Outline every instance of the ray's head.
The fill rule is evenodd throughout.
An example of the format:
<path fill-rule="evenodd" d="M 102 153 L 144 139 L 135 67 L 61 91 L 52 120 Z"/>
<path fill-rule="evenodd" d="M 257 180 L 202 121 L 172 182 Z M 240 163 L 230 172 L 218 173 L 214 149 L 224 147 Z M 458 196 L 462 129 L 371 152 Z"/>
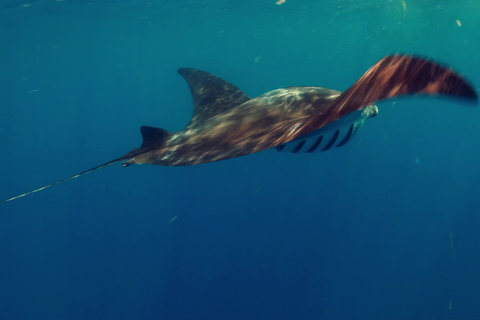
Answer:
<path fill-rule="evenodd" d="M 378 107 L 376 105 L 372 104 L 368 104 L 364 109 L 364 113 L 366 114 L 366 118 L 373 118 L 377 116 L 378 114 Z"/>

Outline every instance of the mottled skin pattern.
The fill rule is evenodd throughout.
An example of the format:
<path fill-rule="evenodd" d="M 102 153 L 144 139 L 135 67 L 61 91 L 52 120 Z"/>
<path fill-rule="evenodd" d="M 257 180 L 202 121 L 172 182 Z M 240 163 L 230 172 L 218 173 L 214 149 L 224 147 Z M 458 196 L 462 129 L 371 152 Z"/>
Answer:
<path fill-rule="evenodd" d="M 249 154 L 267 149 L 289 141 L 297 137 L 297 130 L 307 119 L 320 111 L 322 107 L 327 106 L 340 95 L 339 91 L 315 87 L 291 87 L 271 91 L 225 112 L 200 122 L 193 122 L 184 130 L 174 133 L 167 139 L 162 147 L 136 156 L 129 163 L 145 163 L 169 166 L 190 165 L 221 160 Z"/>
<path fill-rule="evenodd" d="M 368 70 L 356 83 L 343 93 L 333 90 L 316 87 L 292 87 L 274 90 L 251 100 L 241 90 L 220 78 L 199 70 L 189 69 L 180 69 L 179 73 L 185 78 L 191 90 L 194 102 L 194 110 L 192 118 L 188 126 L 180 132 L 170 133 L 162 129 L 145 126 L 141 128 L 143 142 L 140 148 L 136 149 L 121 157 L 72 176 L 2 201 L 2 203 L 11 201 L 78 177 L 117 162 L 124 161 L 124 166 L 144 163 L 167 166 L 191 165 L 227 159 L 249 154 L 271 148 L 288 142 L 309 133 L 379 100 L 410 94 L 450 95 L 464 98 L 478 103 L 478 98 L 474 89 L 460 76 L 453 71 L 427 60 L 404 55 L 394 55 L 385 57 Z"/>
<path fill-rule="evenodd" d="M 203 121 L 247 102 L 250 98 L 237 87 L 214 75 L 203 71 L 189 68 L 183 68 L 178 70 L 179 74 L 183 76 L 187 82 L 189 86 L 193 100 L 193 115 L 187 127 L 197 125 Z"/>
<path fill-rule="evenodd" d="M 144 163 L 167 166 L 191 165 L 227 159 L 257 152 L 285 143 L 319 128 L 342 117 L 347 114 L 379 100 L 410 94 L 429 94 L 433 95 L 444 94 L 463 97 L 472 100 L 478 101 L 476 93 L 469 84 L 452 70 L 423 59 L 402 55 L 386 56 L 368 70 L 356 83 L 343 93 L 333 90 L 316 87 L 292 87 L 274 90 L 237 105 L 231 102 L 240 97 L 242 101 L 248 99 L 240 90 L 229 90 L 236 96 L 216 93 L 219 100 L 211 96 L 207 104 L 219 108 L 222 104 L 217 101 L 225 101 L 231 104 L 222 112 L 215 115 L 214 108 L 207 108 L 206 117 L 194 118 L 190 124 L 182 131 L 169 135 L 161 144 L 151 148 L 147 145 L 126 155 L 123 159 L 129 159 L 124 165 Z M 190 88 L 194 91 L 208 92 L 209 88 Z M 195 107 L 201 109 L 201 104 Z"/>

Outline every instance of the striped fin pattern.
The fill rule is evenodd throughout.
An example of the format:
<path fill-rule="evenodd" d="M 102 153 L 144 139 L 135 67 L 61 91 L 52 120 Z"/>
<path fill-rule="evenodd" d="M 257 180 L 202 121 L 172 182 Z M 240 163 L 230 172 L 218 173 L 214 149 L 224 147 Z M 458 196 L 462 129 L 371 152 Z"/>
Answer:
<path fill-rule="evenodd" d="M 375 105 L 368 105 L 363 110 L 350 113 L 342 118 L 308 134 L 299 137 L 287 143 L 277 146 L 276 149 L 281 152 L 302 153 L 311 153 L 323 151 L 327 151 L 333 148 L 343 146 L 349 142 L 358 131 L 366 119 L 376 116 L 378 109 Z"/>

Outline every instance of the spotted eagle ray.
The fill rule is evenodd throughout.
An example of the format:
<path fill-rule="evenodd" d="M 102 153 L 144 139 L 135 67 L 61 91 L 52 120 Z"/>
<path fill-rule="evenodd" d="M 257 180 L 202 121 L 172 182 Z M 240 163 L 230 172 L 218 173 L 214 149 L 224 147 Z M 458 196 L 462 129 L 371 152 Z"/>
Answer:
<path fill-rule="evenodd" d="M 200 164 L 233 158 L 250 154 L 272 148 L 283 151 L 312 153 L 318 151 L 324 151 L 344 145 L 353 137 L 365 120 L 376 115 L 378 110 L 374 103 L 381 100 L 410 94 L 447 95 L 478 103 L 477 93 L 467 81 L 453 70 L 423 58 L 397 54 L 384 57 L 370 68 L 360 79 L 344 92 L 318 87 L 288 87 L 271 91 L 252 99 L 235 86 L 212 74 L 199 70 L 188 68 L 182 68 L 177 71 L 184 77 L 191 91 L 194 106 L 192 117 L 186 128 L 181 131 L 172 133 L 160 128 L 145 126 L 140 128 L 143 139 L 141 146 L 118 158 L 72 176 L 2 201 L 7 202 L 42 190 L 112 164 L 122 161 L 124 167 L 134 164 L 150 164 L 166 166 L 180 166 Z"/>

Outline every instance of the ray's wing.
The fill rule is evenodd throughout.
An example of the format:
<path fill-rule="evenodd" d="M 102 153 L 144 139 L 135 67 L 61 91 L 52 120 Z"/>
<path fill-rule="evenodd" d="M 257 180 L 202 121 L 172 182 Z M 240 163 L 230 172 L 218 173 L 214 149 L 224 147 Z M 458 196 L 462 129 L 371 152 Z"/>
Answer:
<path fill-rule="evenodd" d="M 237 87 L 215 75 L 200 70 L 189 68 L 182 68 L 177 71 L 186 80 L 191 92 L 193 100 L 193 115 L 187 127 L 196 125 L 219 114 L 234 108 L 251 99 Z"/>
<path fill-rule="evenodd" d="M 461 76 L 452 70 L 429 60 L 411 56 L 398 54 L 388 56 L 382 59 L 370 68 L 359 80 L 343 93 L 320 113 L 306 121 L 302 128 L 301 132 L 310 132 L 340 118 L 353 111 L 359 110 L 364 106 L 380 100 L 412 94 L 435 95 L 447 95 L 462 98 L 467 101 L 478 103 L 478 95 L 471 85 Z"/>

